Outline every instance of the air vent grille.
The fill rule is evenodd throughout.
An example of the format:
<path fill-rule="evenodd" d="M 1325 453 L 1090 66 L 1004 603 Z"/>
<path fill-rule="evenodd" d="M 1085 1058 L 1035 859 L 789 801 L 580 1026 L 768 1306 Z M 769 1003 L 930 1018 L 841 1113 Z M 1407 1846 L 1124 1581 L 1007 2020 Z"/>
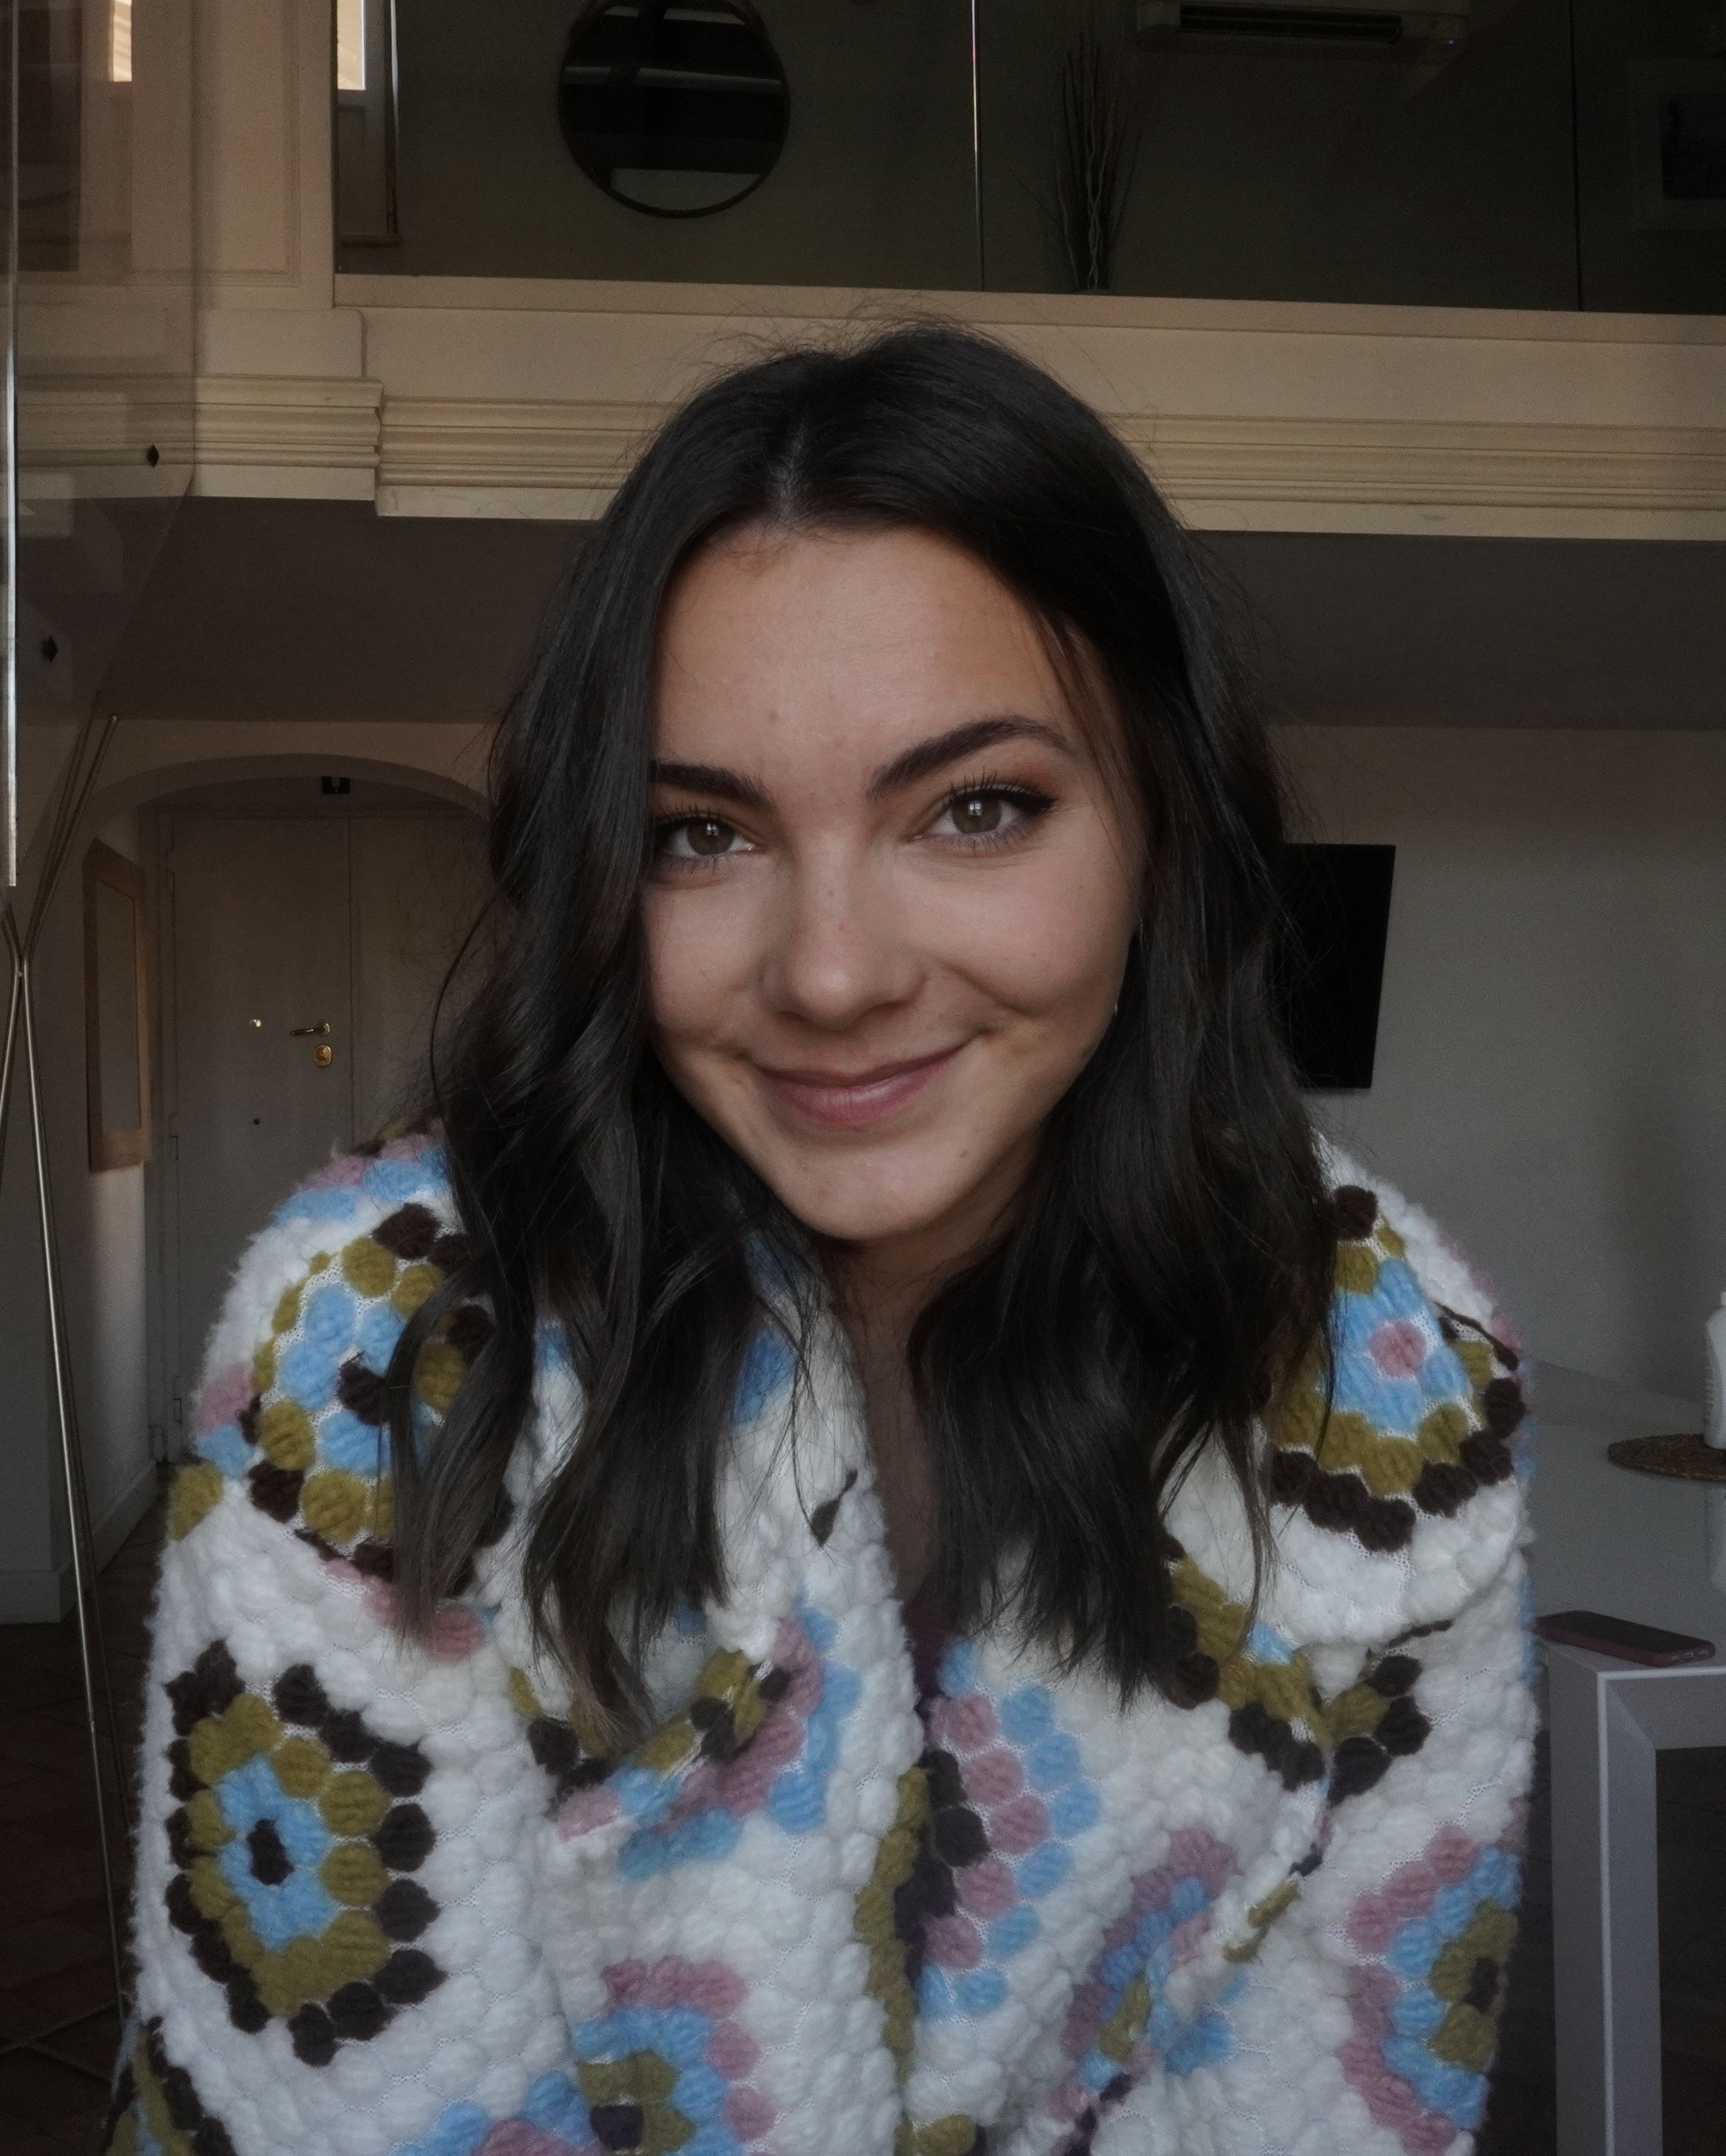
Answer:
<path fill-rule="evenodd" d="M 1138 26 L 1141 38 L 1158 44 L 1218 39 L 1269 44 L 1368 47 L 1460 43 L 1468 27 L 1469 0 L 1452 0 L 1447 8 L 1399 8 L 1379 0 L 1138 0 Z"/>

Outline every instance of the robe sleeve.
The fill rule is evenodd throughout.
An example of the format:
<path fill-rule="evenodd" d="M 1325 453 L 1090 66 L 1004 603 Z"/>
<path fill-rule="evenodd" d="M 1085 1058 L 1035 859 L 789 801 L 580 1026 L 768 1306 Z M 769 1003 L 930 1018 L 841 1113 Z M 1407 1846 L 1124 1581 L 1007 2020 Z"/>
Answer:
<path fill-rule="evenodd" d="M 483 1852 L 520 1843 L 547 1794 L 474 1598 L 446 1603 L 429 1644 L 405 1644 L 395 1626 L 383 1377 L 402 1326 L 459 1255 L 435 1147 L 408 1139 L 336 1164 L 290 1199 L 243 1260 L 213 1335 L 197 1406 L 193 1452 L 172 1485 L 144 1702 L 133 1932 L 138 1979 L 105 2146 L 116 2155 L 234 2156 L 285 2147 L 384 2150 L 410 2142 L 438 2107 L 426 2066 L 438 2045 L 465 2046 L 475 2079 L 500 2057 L 516 2072 L 562 2056 L 562 2024 L 525 1917 L 527 1898 Z M 418 1412 L 430 1423 L 446 1408 L 486 1321 L 480 1311 L 460 1312 L 421 1361 Z"/>
<path fill-rule="evenodd" d="M 1393 1193 L 1343 1185 L 1337 1384 L 1332 1414 L 1280 1432 L 1271 1473 L 1289 1567 L 1268 1599 L 1302 1645 L 1282 1676 L 1297 1699 L 1320 1793 L 1311 1839 L 1220 1943 L 1230 1970 L 1212 1997 L 1210 2038 L 1159 2056 L 1095 2135 L 1095 2156 L 1466 2156 L 1484 2118 L 1515 1922 L 1536 1717 L 1527 1592 L 1528 1431 L 1520 1359 L 1487 1290 L 1428 1219 Z M 1449 1370 L 1450 1399 L 1406 1405 L 1407 1386 L 1440 1383 Z"/>

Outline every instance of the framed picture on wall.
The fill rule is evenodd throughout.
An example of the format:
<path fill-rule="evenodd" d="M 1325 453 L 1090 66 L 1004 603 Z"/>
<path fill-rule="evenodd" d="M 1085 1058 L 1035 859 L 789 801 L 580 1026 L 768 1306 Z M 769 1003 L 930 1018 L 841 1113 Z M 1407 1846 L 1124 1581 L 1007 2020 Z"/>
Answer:
<path fill-rule="evenodd" d="M 147 952 L 143 873 L 138 865 L 98 840 L 87 850 L 83 865 L 87 1112 L 90 1165 L 93 1172 L 135 1165 L 148 1158 L 150 1148 Z"/>
<path fill-rule="evenodd" d="M 1631 126 L 1636 162 L 1636 223 L 1643 228 L 1726 228 L 1726 59 L 1646 59 L 1631 71 Z"/>
<path fill-rule="evenodd" d="M 1284 848 L 1285 932 L 1277 953 L 1275 986 L 1287 1043 L 1302 1088 L 1322 1092 L 1368 1090 L 1372 1087 L 1396 850 L 1386 844 L 1291 844 Z"/>

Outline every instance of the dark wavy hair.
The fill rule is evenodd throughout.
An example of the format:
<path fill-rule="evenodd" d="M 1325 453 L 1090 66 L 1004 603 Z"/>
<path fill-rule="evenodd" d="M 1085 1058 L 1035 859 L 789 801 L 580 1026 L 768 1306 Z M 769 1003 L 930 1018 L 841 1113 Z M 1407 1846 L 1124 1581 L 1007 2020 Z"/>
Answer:
<path fill-rule="evenodd" d="M 913 326 L 842 349 L 794 349 L 716 380 L 663 426 L 584 547 L 549 634 L 496 742 L 491 847 L 497 942 L 434 1088 L 468 1254 L 406 1328 L 388 1373 L 403 1621 L 422 1629 L 496 1527 L 506 1466 L 531 1415 L 538 1327 L 561 1325 L 585 1398 L 580 1435 L 536 1502 L 525 1584 L 543 1639 L 562 1656 L 588 1715 L 617 1739 L 638 1723 L 642 1645 L 683 1596 L 698 1604 L 726 1587 L 715 1498 L 742 1353 L 768 1312 L 749 1257 L 761 1238 L 809 1274 L 806 1243 L 768 1189 L 669 1082 L 649 1043 L 640 894 L 650 838 L 650 674 L 660 608 L 680 566 L 724 529 L 922 526 L 961 545 L 1010 588 L 1099 694 L 1138 801 L 1147 860 L 1143 905 L 1117 1015 L 1088 1065 L 1049 1119 L 1024 1199 L 1000 1239 L 937 1292 L 915 1323 L 909 1352 L 937 1491 L 932 1587 L 957 1625 L 1010 1618 L 1068 1664 L 1102 1669 L 1123 1697 L 1175 1681 L 1164 1512 L 1174 1482 L 1202 1445 L 1218 1447 L 1236 1475 L 1261 1552 L 1266 1515 L 1253 1427 L 1324 1333 L 1334 1241 L 1315 1142 L 1277 1029 L 1271 982 L 1283 827 L 1274 763 L 1199 558 L 1140 467 L 1093 413 L 1039 369 L 992 341 L 946 326 Z M 415 1360 L 461 1306 L 479 1301 L 494 1321 L 436 1437 L 415 1443 L 411 1393 Z"/>

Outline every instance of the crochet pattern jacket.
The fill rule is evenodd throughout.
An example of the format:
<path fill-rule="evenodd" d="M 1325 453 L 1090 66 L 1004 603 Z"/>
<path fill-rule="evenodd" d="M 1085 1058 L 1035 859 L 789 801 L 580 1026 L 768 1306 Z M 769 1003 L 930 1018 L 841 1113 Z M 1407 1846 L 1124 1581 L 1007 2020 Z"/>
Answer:
<path fill-rule="evenodd" d="M 1533 1717 L 1526 1681 L 1516 1360 L 1474 1277 L 1418 1211 L 1340 1173 L 1334 1411 L 1310 1387 L 1266 1445 L 1279 1554 L 1254 1622 L 1242 1512 L 1226 1471 L 1204 1458 L 1174 1502 L 1179 1691 L 1121 1710 L 1104 1682 L 1059 1674 L 1002 1638 L 953 1639 L 919 1701 L 845 1358 L 818 1352 L 809 1389 L 791 1387 L 788 1353 L 763 1332 L 747 1356 L 722 1507 L 734 1593 L 670 1627 L 649 1665 L 664 1724 L 627 1758 L 596 1758 L 570 1718 L 557 1668 L 535 1656 L 519 1590 L 520 1536 L 537 1480 L 575 1429 L 574 1385 L 556 1353 L 543 1355 L 536 1420 L 511 1466 L 510 1513 L 422 1649 L 393 1630 L 388 1481 L 378 1471 L 382 1373 L 400 1328 L 459 1249 L 439 1149 L 422 1137 L 336 1163 L 290 1201 L 245 1257 L 212 1341 L 193 1458 L 175 1483 L 146 1701 L 136 1933 L 141 1975 L 107 2145 L 124 2156 L 1463 2156 L 1482 2113 L 1514 1910 Z M 487 1320 L 471 1309 L 427 1353 L 419 1381 L 431 1412 L 445 1408 Z"/>

